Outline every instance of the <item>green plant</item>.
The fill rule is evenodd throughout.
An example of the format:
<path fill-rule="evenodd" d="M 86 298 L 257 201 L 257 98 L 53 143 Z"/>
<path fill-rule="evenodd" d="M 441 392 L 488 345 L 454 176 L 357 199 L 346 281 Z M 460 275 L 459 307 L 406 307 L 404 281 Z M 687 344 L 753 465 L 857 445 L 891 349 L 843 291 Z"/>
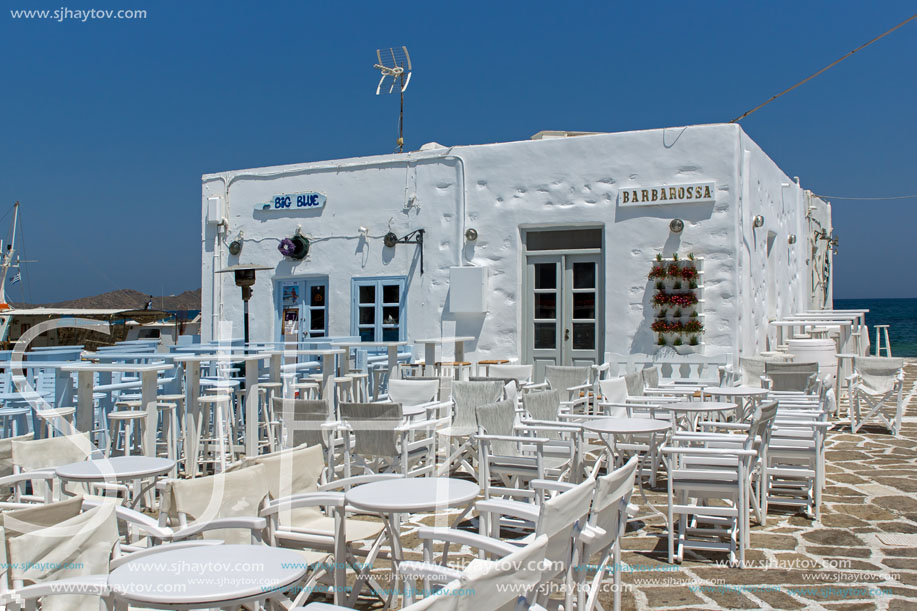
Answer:
<path fill-rule="evenodd" d="M 666 340 L 665 338 L 661 333 L 658 337 L 657 341 L 657 345 L 661 346 L 665 346 L 666 344 Z"/>
<path fill-rule="evenodd" d="M 658 290 L 663 290 L 665 286 L 664 281 L 660 280 L 656 280 L 658 281 L 655 284 L 655 288 Z"/>
<path fill-rule="evenodd" d="M 681 309 L 676 308 L 673 312 L 673 317 L 678 318 L 682 317 L 682 313 Z"/>
<path fill-rule="evenodd" d="M 656 260 L 661 262 L 663 259 L 663 257 L 661 253 L 657 253 L 656 256 Z"/>
<path fill-rule="evenodd" d="M 693 280 L 692 279 L 689 283 L 689 288 L 693 290 L 698 288 L 697 282 Z"/>
<path fill-rule="evenodd" d="M 673 251 L 672 258 L 674 261 L 678 261 L 678 253 Z"/>
<path fill-rule="evenodd" d="M 695 335 L 691 335 L 689 341 L 689 345 L 693 346 L 697 346 L 699 343 L 698 337 Z"/>
<path fill-rule="evenodd" d="M 676 337 L 673 342 L 673 345 L 676 346 L 681 346 L 683 343 L 681 337 Z"/>
<path fill-rule="evenodd" d="M 677 280 L 676 280 L 673 285 L 673 289 L 676 290 L 680 290 L 682 287 L 682 282 Z"/>
<path fill-rule="evenodd" d="M 667 310 L 663 308 L 659 310 L 657 314 L 657 317 L 661 318 L 665 318 L 667 314 Z"/>
<path fill-rule="evenodd" d="M 696 318 L 698 317 L 698 313 L 695 309 L 690 315 L 691 318 Z"/>
<path fill-rule="evenodd" d="M 694 261 L 695 259 L 695 257 L 692 251 L 691 253 L 687 253 L 689 254 L 687 255 L 689 260 Z"/>

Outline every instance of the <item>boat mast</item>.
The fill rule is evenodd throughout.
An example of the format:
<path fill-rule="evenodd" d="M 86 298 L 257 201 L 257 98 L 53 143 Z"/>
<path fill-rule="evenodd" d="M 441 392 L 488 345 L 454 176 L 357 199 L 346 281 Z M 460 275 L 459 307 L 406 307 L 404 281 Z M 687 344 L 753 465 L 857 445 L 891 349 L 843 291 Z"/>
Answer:
<path fill-rule="evenodd" d="M 6 297 L 5 291 L 5 287 L 7 280 L 7 273 L 10 267 L 18 267 L 18 265 L 13 265 L 13 258 L 15 251 L 16 228 L 18 223 L 18 212 L 20 203 L 17 200 L 14 205 L 14 214 L 11 240 L 6 251 L 0 259 L 0 307 L 7 309 L 9 308 Z"/>

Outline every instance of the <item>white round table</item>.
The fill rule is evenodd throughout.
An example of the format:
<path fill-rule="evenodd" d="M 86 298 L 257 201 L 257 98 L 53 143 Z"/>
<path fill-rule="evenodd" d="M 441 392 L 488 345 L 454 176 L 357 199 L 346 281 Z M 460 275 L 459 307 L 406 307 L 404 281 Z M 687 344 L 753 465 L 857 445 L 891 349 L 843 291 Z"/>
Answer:
<path fill-rule="evenodd" d="M 737 409 L 737 404 L 733 402 L 709 401 L 687 401 L 662 404 L 653 409 L 660 410 L 669 411 L 673 413 L 672 423 L 674 432 L 680 414 L 687 425 L 686 429 L 691 431 L 695 430 L 697 421 L 700 414 L 707 413 L 714 413 L 730 411 Z"/>
<path fill-rule="evenodd" d="M 452 523 L 453 527 L 457 525 L 471 509 L 472 503 L 481 492 L 477 483 L 461 479 L 438 477 L 414 477 L 379 481 L 357 486 L 345 493 L 345 502 L 352 507 L 381 515 L 391 544 L 391 559 L 393 564 L 392 585 L 389 594 L 389 607 L 398 589 L 397 565 L 404 559 L 400 542 L 400 521 L 397 514 L 431 511 L 440 512 L 453 508 L 462 507 L 462 510 Z"/>
<path fill-rule="evenodd" d="M 647 418 L 622 418 L 608 417 L 585 421 L 581 425 L 586 430 L 602 435 L 608 435 L 650 433 L 657 433 L 667 431 L 671 426 L 670 422 Z"/>
<path fill-rule="evenodd" d="M 356 508 L 367 511 L 391 514 L 441 510 L 458 507 L 470 503 L 478 496 L 480 489 L 477 483 L 461 479 L 437 477 L 417 477 L 415 478 L 394 479 L 368 483 L 354 487 L 345 494 L 346 503 Z"/>
<path fill-rule="evenodd" d="M 622 466 L 623 462 L 617 449 L 616 437 L 620 435 L 643 434 L 650 434 L 649 449 L 651 453 L 655 452 L 657 434 L 665 434 L 673 427 L 671 422 L 647 418 L 600 418 L 583 422 L 583 429 L 597 434 L 605 445 L 610 459 L 608 463 L 613 464 L 616 468 Z M 642 500 L 656 512 L 661 513 L 647 500 L 642 485 L 642 466 L 643 456 L 642 452 L 637 452 L 640 463 L 638 467 L 636 480 Z M 650 485 L 655 487 L 656 479 L 655 468 L 652 468 L 650 476 Z M 598 468 L 600 461 L 597 460 L 593 475 Z"/>
<path fill-rule="evenodd" d="M 145 489 L 155 486 L 155 478 L 166 474 L 174 469 L 177 461 L 165 458 L 141 456 L 122 456 L 104 459 L 90 460 L 67 464 L 55 468 L 56 476 L 64 481 L 74 481 L 84 483 L 133 481 L 132 505 L 136 505 L 142 497 L 145 490 L 141 486 L 142 480 L 154 477 L 154 481 Z"/>
<path fill-rule="evenodd" d="M 195 609 L 234 606 L 275 596 L 303 578 L 307 571 L 307 564 L 299 553 L 293 550 L 257 545 L 210 545 L 166 551 L 125 563 L 110 573 L 108 581 L 116 599 L 141 606 L 165 609 Z"/>

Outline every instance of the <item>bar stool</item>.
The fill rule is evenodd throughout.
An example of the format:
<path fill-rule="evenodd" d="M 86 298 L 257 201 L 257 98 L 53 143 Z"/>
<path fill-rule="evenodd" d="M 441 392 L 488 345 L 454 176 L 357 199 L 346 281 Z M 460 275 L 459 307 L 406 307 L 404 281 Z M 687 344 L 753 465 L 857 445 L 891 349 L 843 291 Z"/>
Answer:
<path fill-rule="evenodd" d="M 211 462 L 220 467 L 219 472 L 224 471 L 227 463 L 227 454 L 230 454 L 230 463 L 232 459 L 231 455 L 233 447 L 231 436 L 231 430 L 228 420 L 228 412 L 233 398 L 224 392 L 201 396 L 198 400 L 200 404 L 212 410 L 213 414 L 211 419 L 214 426 L 207 436 L 202 435 L 200 429 L 197 433 L 200 441 L 201 462 Z M 217 453 L 212 459 L 204 454 L 208 452 L 213 453 L 207 446 L 217 445 Z"/>
<path fill-rule="evenodd" d="M 157 395 L 157 401 L 177 404 L 174 411 L 175 416 L 174 421 L 178 424 L 175 431 L 176 447 L 174 460 L 181 456 L 182 451 L 186 444 L 186 433 L 184 425 L 185 411 L 184 407 L 185 401 L 185 396 L 182 392 L 172 394 Z"/>
<path fill-rule="evenodd" d="M 292 388 L 299 399 L 314 400 L 320 398 L 320 383 L 311 381 L 307 382 L 300 382 L 292 384 Z"/>
<path fill-rule="evenodd" d="M 464 372 L 471 372 L 471 363 L 466 361 L 456 361 L 448 362 L 444 361 L 442 362 L 435 362 L 434 367 L 434 375 L 441 376 L 447 375 L 457 380 L 468 379 Z"/>
<path fill-rule="evenodd" d="M 354 402 L 353 379 L 347 376 L 338 376 L 331 378 L 334 385 L 336 395 L 338 404 L 345 402 Z"/>
<path fill-rule="evenodd" d="M 0 422 L 2 422 L 3 436 L 7 438 L 26 434 L 32 431 L 31 430 L 29 415 L 31 412 L 31 408 L 27 406 L 12 406 L 0 408 Z"/>
<path fill-rule="evenodd" d="M 477 361 L 475 368 L 475 375 L 479 376 L 481 375 L 480 370 L 481 366 L 484 366 L 485 373 L 482 375 L 489 376 L 489 367 L 492 365 L 497 365 L 508 364 L 510 361 L 507 359 L 491 359 L 489 360 L 485 360 Z"/>
<path fill-rule="evenodd" d="M 399 363 L 398 368 L 399 376 L 402 378 L 420 376 L 423 374 L 425 364 L 423 360 L 410 363 Z"/>
<path fill-rule="evenodd" d="M 363 372 L 352 372 L 347 374 L 351 381 L 352 395 L 355 402 L 369 402 L 368 383 L 369 374 Z"/>
<path fill-rule="evenodd" d="M 160 430 L 160 436 L 156 443 L 157 448 L 156 453 L 157 457 L 163 455 L 168 459 L 175 460 L 178 455 L 178 426 L 177 403 L 173 402 L 157 401 L 156 405 L 159 414 Z M 161 445 L 165 445 L 164 452 L 160 453 L 159 448 Z"/>
<path fill-rule="evenodd" d="M 50 408 L 37 411 L 40 434 L 40 438 L 49 438 L 55 436 L 55 431 L 60 431 L 62 422 L 60 421 L 68 422 L 70 431 L 74 431 L 73 426 L 76 407 L 60 407 L 58 408 Z"/>
<path fill-rule="evenodd" d="M 261 419 L 259 423 L 259 429 L 264 435 L 264 441 L 260 441 L 259 445 L 263 447 L 266 446 L 270 452 L 274 452 L 276 447 L 280 445 L 281 422 L 274 418 L 272 404 L 272 400 L 275 395 L 277 390 L 282 390 L 283 384 L 279 382 L 259 382 L 258 386 L 259 392 L 259 403 L 261 407 L 259 411 L 259 416 Z"/>
<path fill-rule="evenodd" d="M 884 324 L 875 324 L 876 332 L 876 343 L 875 356 L 882 356 L 882 351 L 884 348 L 887 357 L 892 357 L 889 338 L 888 331 L 890 325 Z M 884 347 L 882 341 L 884 338 Z M 879 334 L 881 330 L 882 335 Z"/>
<path fill-rule="evenodd" d="M 136 400 L 120 401 L 115 403 L 116 410 L 109 412 L 108 417 L 110 436 L 110 444 L 107 455 L 112 456 L 117 451 L 119 442 L 121 442 L 121 450 L 124 456 L 130 456 L 133 447 L 137 446 L 142 454 L 142 446 L 143 434 L 145 427 L 146 411 L 139 409 L 142 401 Z"/>

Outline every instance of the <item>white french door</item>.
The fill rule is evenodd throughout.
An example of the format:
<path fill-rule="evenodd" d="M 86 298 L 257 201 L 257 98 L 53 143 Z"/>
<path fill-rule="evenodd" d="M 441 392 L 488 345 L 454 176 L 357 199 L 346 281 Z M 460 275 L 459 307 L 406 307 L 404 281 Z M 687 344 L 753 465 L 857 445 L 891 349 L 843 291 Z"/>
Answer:
<path fill-rule="evenodd" d="M 525 301 L 523 311 L 524 362 L 535 364 L 535 379 L 542 380 L 545 365 L 589 365 L 599 363 L 602 355 L 603 326 L 602 321 L 603 306 L 602 299 L 603 292 L 600 254 L 527 254 L 525 276 Z"/>

